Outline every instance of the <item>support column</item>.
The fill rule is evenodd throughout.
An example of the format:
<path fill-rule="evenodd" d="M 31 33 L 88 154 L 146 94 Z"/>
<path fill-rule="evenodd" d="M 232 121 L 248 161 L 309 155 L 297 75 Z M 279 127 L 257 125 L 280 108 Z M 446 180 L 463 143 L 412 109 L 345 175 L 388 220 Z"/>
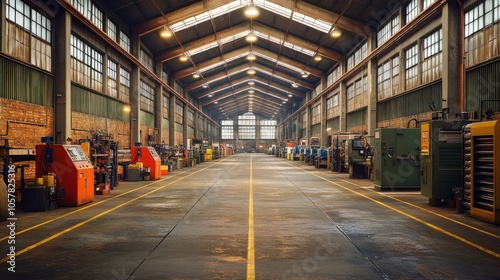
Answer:
<path fill-rule="evenodd" d="M 6 52 L 7 48 L 6 39 L 5 40 L 6 28 L 6 11 L 5 13 L 6 7 L 6 0 L 0 0 L 0 47 L 0 52 Z"/>
<path fill-rule="evenodd" d="M 60 144 L 66 143 L 66 139 L 71 137 L 71 92 L 70 49 L 71 27 L 71 15 L 66 11 L 62 11 L 55 17 L 55 26 L 58 26 L 55 30 L 55 40 L 54 45 L 58 45 L 58 51 L 54 53 L 55 55 L 55 63 L 54 68 L 57 69 L 54 73 L 55 92 L 54 123 L 55 129 L 54 142 Z"/>
<path fill-rule="evenodd" d="M 347 105 L 346 86 L 346 82 L 342 81 L 339 85 L 340 88 L 339 99 L 340 119 L 339 117 L 339 128 L 340 132 L 346 132 L 347 130 L 347 122 L 346 117 Z"/>
<path fill-rule="evenodd" d="M 442 98 L 446 100 L 443 104 L 443 108 L 447 107 L 450 108 L 450 115 L 453 116 L 462 111 L 460 93 L 463 92 L 463 81 L 461 80 L 459 68 L 462 67 L 461 63 L 462 59 L 461 48 L 461 40 L 463 40 L 460 35 L 460 22 L 461 10 L 456 1 L 449 1 L 443 7 L 441 21 L 442 19 L 442 43 L 443 47 L 442 52 L 443 59 L 442 68 Z"/>
<path fill-rule="evenodd" d="M 368 63 L 368 68 L 367 66 L 368 71 L 367 75 L 368 83 L 368 92 L 367 117 L 367 121 L 368 129 L 367 127 L 368 136 L 374 136 L 374 133 L 377 126 L 377 59 L 371 59 Z"/>
<path fill-rule="evenodd" d="M 188 131 L 188 118 L 187 118 L 189 111 L 189 107 L 187 103 L 184 103 L 183 106 L 184 110 L 183 108 L 183 131 L 182 144 L 187 145 Z"/>
<path fill-rule="evenodd" d="M 130 89 L 131 117 L 130 121 L 131 131 L 131 146 L 134 146 L 136 142 L 141 142 L 142 137 L 140 127 L 140 76 L 140 71 L 139 67 L 134 64 L 132 66 L 132 70 L 130 80 Z M 136 34 L 132 34 L 131 39 L 131 52 L 133 56 L 139 59 L 140 47 L 140 37 Z M 142 143 L 145 145 L 148 143 Z"/>
<path fill-rule="evenodd" d="M 169 144 L 171 147 L 175 146 L 175 114 L 176 100 L 176 96 L 172 94 L 171 95 L 169 105 L 169 120 L 170 118 L 169 125 Z"/>
<path fill-rule="evenodd" d="M 320 142 L 322 146 L 326 146 L 327 140 L 327 95 L 325 94 L 321 96 L 320 106 L 321 124 L 321 131 Z"/>
<path fill-rule="evenodd" d="M 160 144 L 162 141 L 163 130 L 162 132 L 163 122 L 162 110 L 163 106 L 163 89 L 162 84 L 158 82 L 155 90 L 154 115 L 154 126 L 156 135 L 155 136 L 155 144 Z M 162 62 L 156 62 L 156 75 L 161 78 L 162 76 Z"/>

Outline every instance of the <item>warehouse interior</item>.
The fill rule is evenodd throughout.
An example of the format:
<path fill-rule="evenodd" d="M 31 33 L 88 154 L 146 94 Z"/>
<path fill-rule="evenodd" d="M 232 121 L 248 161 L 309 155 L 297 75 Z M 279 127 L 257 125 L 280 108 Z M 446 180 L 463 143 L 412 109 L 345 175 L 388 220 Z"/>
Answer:
<path fill-rule="evenodd" d="M 91 0 L 0 0 L 0 154 L 2 170 L 0 201 L 0 224 L 6 230 L 0 237 L 0 247 L 5 254 L 1 275 L 22 279 L 112 278 L 126 279 L 159 277 L 169 279 L 348 279 L 363 278 L 432 279 L 494 279 L 500 251 L 500 87 L 500 0 L 477 0 L 332 1 L 320 0 L 133 0 L 113 1 Z M 96 268 L 89 271 L 75 264 L 80 259 Z M 59 266 L 46 264 L 57 259 Z"/>

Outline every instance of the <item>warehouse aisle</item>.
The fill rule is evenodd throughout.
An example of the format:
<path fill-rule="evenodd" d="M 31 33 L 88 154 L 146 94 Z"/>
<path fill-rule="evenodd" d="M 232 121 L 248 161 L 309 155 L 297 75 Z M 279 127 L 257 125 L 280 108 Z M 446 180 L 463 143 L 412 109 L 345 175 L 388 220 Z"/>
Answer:
<path fill-rule="evenodd" d="M 435 208 L 427 205 L 427 200 L 416 192 L 398 192 L 382 193 L 373 191 L 373 183 L 367 180 L 350 180 L 343 174 L 338 174 L 263 154 L 239 154 L 233 156 L 176 171 L 156 182 L 124 182 L 109 195 L 99 197 L 92 203 L 76 208 L 63 208 L 41 213 L 19 213 L 16 240 L 16 273 L 7 272 L 5 264 L 0 272 L 0 279 L 254 279 L 457 279 L 491 279 L 496 277 L 500 254 L 500 228 L 496 226 L 454 212 L 452 208 Z M 9 252 L 6 236 L 3 230 L 0 245 L 1 252 Z"/>

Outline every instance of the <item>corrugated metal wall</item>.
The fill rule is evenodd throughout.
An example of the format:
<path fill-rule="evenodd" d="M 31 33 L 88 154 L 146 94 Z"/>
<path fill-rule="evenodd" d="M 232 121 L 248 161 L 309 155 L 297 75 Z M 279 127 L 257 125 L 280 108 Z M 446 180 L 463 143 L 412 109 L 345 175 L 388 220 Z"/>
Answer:
<path fill-rule="evenodd" d="M 327 128 L 329 128 L 334 131 L 340 130 L 339 121 L 339 117 L 334 118 L 329 120 L 327 120 Z"/>
<path fill-rule="evenodd" d="M 147 126 L 154 127 L 154 114 L 141 110 L 140 113 L 140 124 L 143 125 Z"/>
<path fill-rule="evenodd" d="M 378 103 L 377 109 L 378 121 L 388 120 L 406 116 L 411 116 L 430 111 L 429 104 L 431 101 L 435 102 L 437 110 L 441 110 L 442 106 L 442 84 L 440 80 L 439 82 L 410 92 L 403 95 L 399 95 L 393 98 Z"/>
<path fill-rule="evenodd" d="M 466 72 L 465 106 L 465 110 L 469 112 L 476 111 L 479 117 L 481 101 L 486 100 L 500 99 L 500 59 L 473 69 Z M 488 102 L 484 104 L 484 111 L 489 108 L 491 108 L 496 112 L 500 112 L 500 102 Z"/>
<path fill-rule="evenodd" d="M 0 56 L 0 97 L 46 106 L 53 107 L 53 96 L 54 88 L 53 77 L 46 73 L 39 71 L 27 66 L 5 58 Z"/>
<path fill-rule="evenodd" d="M 347 128 L 353 127 L 361 125 L 366 125 L 367 123 L 367 110 L 365 107 L 364 109 L 357 111 L 349 113 L 347 113 L 346 118 L 346 124 Z"/>
<path fill-rule="evenodd" d="M 71 110 L 91 115 L 113 119 L 122 120 L 120 121 L 128 122 L 130 117 L 129 113 L 122 112 L 123 104 L 119 102 L 106 97 L 87 90 L 77 86 L 73 84 L 71 87 L 72 96 L 71 99 Z"/>

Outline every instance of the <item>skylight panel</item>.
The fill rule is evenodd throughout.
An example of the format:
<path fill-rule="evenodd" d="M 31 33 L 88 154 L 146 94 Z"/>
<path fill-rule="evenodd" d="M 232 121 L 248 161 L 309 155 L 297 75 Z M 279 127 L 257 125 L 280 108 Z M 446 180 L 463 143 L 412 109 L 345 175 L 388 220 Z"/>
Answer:
<path fill-rule="evenodd" d="M 310 50 L 305 49 L 301 47 L 295 45 L 287 42 L 286 43 L 285 41 L 284 46 L 290 48 L 294 50 L 305 54 L 311 56 L 311 57 L 315 55 L 315 52 Z"/>
<path fill-rule="evenodd" d="M 298 22 L 316 29 L 322 32 L 327 33 L 329 32 L 333 25 L 329 23 L 321 20 L 310 17 L 298 12 L 294 12 L 292 16 L 292 20 Z"/>
<path fill-rule="evenodd" d="M 279 45 L 282 45 L 286 47 L 305 54 L 311 56 L 311 57 L 315 55 L 315 51 L 308 50 L 290 43 L 289 42 L 285 42 L 282 40 L 257 31 L 254 31 L 254 34 L 259 37 Z"/>
<path fill-rule="evenodd" d="M 193 56 L 194 55 L 208 50 L 214 48 L 218 46 L 218 42 L 216 41 L 209 44 L 193 49 L 187 52 L 189 56 Z"/>
<path fill-rule="evenodd" d="M 223 44 L 224 44 L 232 42 L 236 40 L 244 37 L 250 33 L 250 31 L 243 31 L 245 32 L 241 32 L 232 36 L 227 37 L 220 40 L 222 45 Z"/>
<path fill-rule="evenodd" d="M 237 0 L 221 6 L 212 10 L 210 10 L 188 18 L 176 23 L 171 25 L 170 28 L 173 32 L 177 32 L 188 28 L 202 23 L 207 21 L 213 18 L 226 14 L 243 7 L 247 6 L 250 1 L 248 0 Z"/>
<path fill-rule="evenodd" d="M 282 66 L 286 68 L 288 68 L 299 73 L 302 73 L 303 71 L 303 70 L 291 65 L 277 60 L 268 56 L 261 54 L 257 52 L 256 55 L 257 55 L 263 58 L 278 64 L 278 65 Z"/>
<path fill-rule="evenodd" d="M 292 10 L 267 1 L 268 0 L 254 0 L 254 4 L 257 6 L 272 12 L 283 16 L 289 19 L 292 13 Z"/>

